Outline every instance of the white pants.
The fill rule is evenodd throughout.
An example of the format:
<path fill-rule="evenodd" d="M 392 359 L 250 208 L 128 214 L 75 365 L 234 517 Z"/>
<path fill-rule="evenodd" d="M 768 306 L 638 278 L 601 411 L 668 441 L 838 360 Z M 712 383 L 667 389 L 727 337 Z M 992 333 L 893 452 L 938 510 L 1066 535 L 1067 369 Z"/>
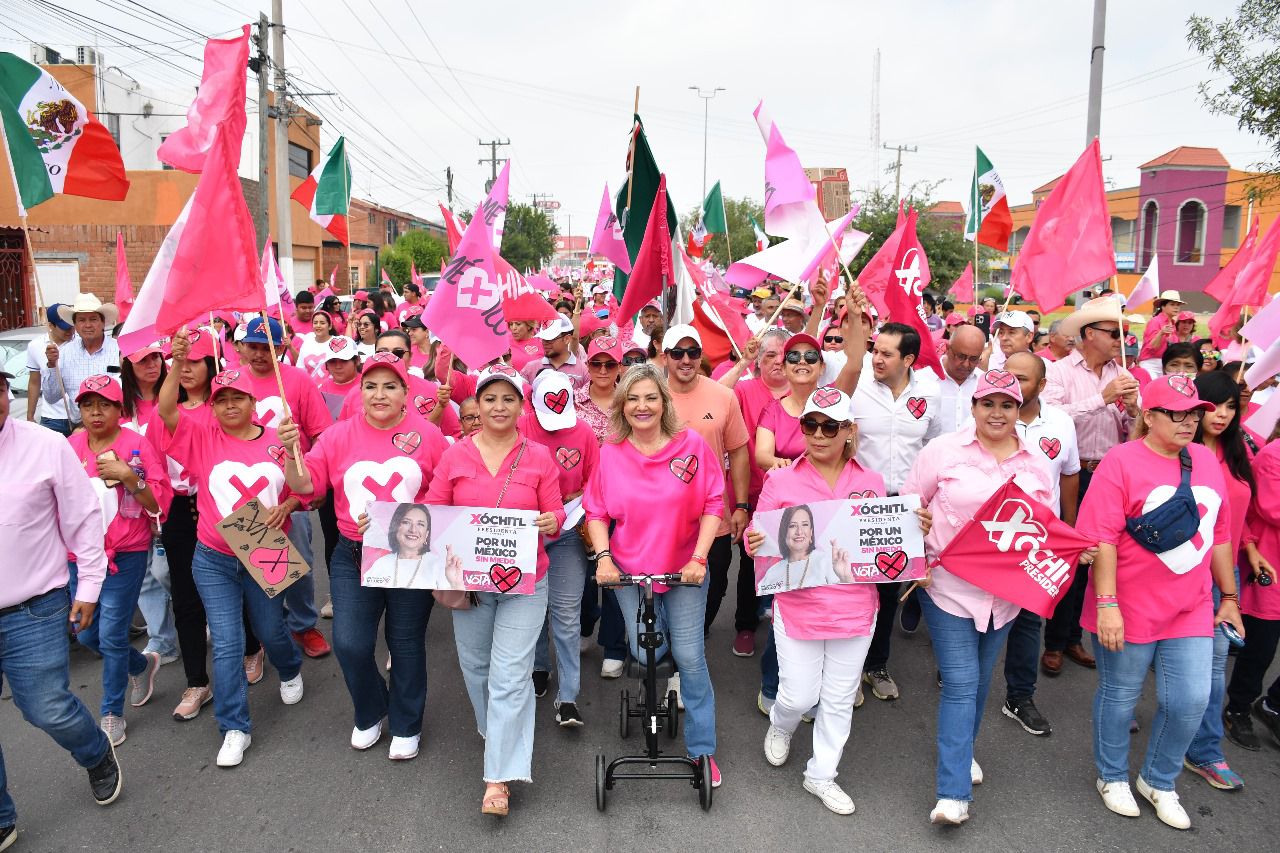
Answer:
<path fill-rule="evenodd" d="M 813 733 L 813 755 L 806 766 L 804 776 L 811 781 L 834 780 L 850 730 L 854 699 L 872 638 L 867 636 L 822 640 L 801 640 L 788 637 L 775 609 L 773 628 L 780 678 L 776 701 L 770 713 L 771 724 L 792 734 L 798 726 L 802 715 L 818 704 Z"/>

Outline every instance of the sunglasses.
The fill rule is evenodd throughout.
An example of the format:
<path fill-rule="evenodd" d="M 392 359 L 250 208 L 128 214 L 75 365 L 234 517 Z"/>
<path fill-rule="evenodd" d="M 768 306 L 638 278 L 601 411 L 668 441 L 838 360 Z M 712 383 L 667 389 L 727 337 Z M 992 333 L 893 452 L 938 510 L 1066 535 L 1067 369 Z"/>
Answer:
<path fill-rule="evenodd" d="M 594 370 L 610 370 L 618 366 L 618 362 L 611 359 L 606 360 L 594 360 L 588 361 L 588 367 Z"/>
<path fill-rule="evenodd" d="M 1197 422 L 1202 420 L 1204 414 L 1203 410 L 1197 409 L 1182 411 L 1173 411 L 1162 408 L 1153 408 L 1152 411 L 1159 412 L 1166 415 L 1174 423 L 1183 423 L 1188 417 L 1192 417 Z"/>
<path fill-rule="evenodd" d="M 1120 328 L 1108 329 L 1104 329 L 1094 325 L 1089 325 L 1085 327 L 1108 335 L 1114 340 L 1118 340 L 1122 337 L 1122 332 Z"/>
<path fill-rule="evenodd" d="M 807 350 L 803 352 L 793 350 L 785 354 L 785 361 L 790 364 L 798 364 L 802 361 L 810 365 L 816 364 L 822 360 L 822 354 L 815 350 Z"/>
<path fill-rule="evenodd" d="M 815 419 L 806 417 L 800 420 L 800 427 L 803 434 L 807 436 L 812 436 L 820 431 L 823 436 L 827 438 L 834 438 L 845 425 L 844 423 L 835 421 L 830 419 L 820 422 Z"/>
<path fill-rule="evenodd" d="M 666 351 L 673 360 L 680 361 L 687 357 L 695 361 L 700 360 L 703 352 L 701 347 L 696 346 L 687 348 L 673 348 Z"/>
<path fill-rule="evenodd" d="M 832 335 L 824 336 L 824 343 L 833 344 L 843 344 L 844 340 L 843 336 Z"/>
<path fill-rule="evenodd" d="M 632 366 L 647 363 L 647 357 L 642 355 L 632 355 L 630 356 L 624 356 L 622 363 L 625 366 Z"/>
<path fill-rule="evenodd" d="M 389 353 L 393 355 L 398 359 L 403 359 L 408 354 L 408 350 L 402 348 L 388 349 L 385 348 L 376 350 L 377 353 Z"/>

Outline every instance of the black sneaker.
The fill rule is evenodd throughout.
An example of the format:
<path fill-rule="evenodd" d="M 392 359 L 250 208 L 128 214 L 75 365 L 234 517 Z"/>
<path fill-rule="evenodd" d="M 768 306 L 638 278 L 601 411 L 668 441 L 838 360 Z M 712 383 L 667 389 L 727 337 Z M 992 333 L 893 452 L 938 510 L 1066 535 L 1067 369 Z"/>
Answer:
<path fill-rule="evenodd" d="M 1260 698 L 1253 703 L 1252 709 L 1254 716 L 1265 726 L 1275 740 L 1280 744 L 1280 714 L 1271 709 L 1265 698 Z"/>
<path fill-rule="evenodd" d="M 922 615 L 921 607 L 918 598 L 918 592 L 913 592 L 902 604 L 900 611 L 900 624 L 903 632 L 909 635 L 915 633 L 918 628 Z"/>
<path fill-rule="evenodd" d="M 532 675 L 535 697 L 540 698 L 545 696 L 548 689 L 550 674 L 546 671 L 541 671 L 535 670 Z"/>
<path fill-rule="evenodd" d="M 101 806 L 106 806 L 114 802 L 119 795 L 122 785 L 122 775 L 116 759 L 114 747 L 109 745 L 108 752 L 98 764 L 87 771 L 94 799 Z"/>
<path fill-rule="evenodd" d="M 1224 731 L 1227 737 L 1236 745 L 1250 751 L 1259 751 L 1261 747 L 1261 742 L 1254 731 L 1251 718 L 1248 712 L 1235 714 L 1225 710 L 1223 716 Z"/>
<path fill-rule="evenodd" d="M 0 827 L 0 851 L 7 849 L 17 841 L 17 831 L 16 824 L 4 827 Z"/>
<path fill-rule="evenodd" d="M 557 704 L 556 715 L 556 721 L 559 726 L 568 728 L 571 727 L 580 727 L 584 726 L 584 721 L 574 702 L 561 702 Z"/>
<path fill-rule="evenodd" d="M 1002 713 L 1006 716 L 1016 720 L 1028 733 L 1038 736 L 1045 736 L 1051 734 L 1051 727 L 1048 720 L 1039 712 L 1031 697 L 1026 697 L 1014 700 L 1007 700 L 1002 707 Z"/>

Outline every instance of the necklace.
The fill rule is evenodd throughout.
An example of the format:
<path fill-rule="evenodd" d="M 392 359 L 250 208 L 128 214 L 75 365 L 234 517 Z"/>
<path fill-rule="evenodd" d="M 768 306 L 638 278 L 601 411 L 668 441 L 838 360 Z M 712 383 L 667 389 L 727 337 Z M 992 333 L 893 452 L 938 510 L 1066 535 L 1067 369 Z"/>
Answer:
<path fill-rule="evenodd" d="M 412 573 L 409 577 L 406 586 L 408 588 L 413 588 L 413 584 L 419 572 L 424 555 L 420 555 L 417 559 Z M 399 587 L 398 579 L 400 568 L 400 564 L 403 560 L 397 556 L 393 572 L 392 587 Z"/>
<path fill-rule="evenodd" d="M 785 571 L 785 578 L 786 590 L 802 588 L 810 564 L 811 554 L 806 556 L 805 565 L 797 585 L 793 588 L 790 582 L 790 566 L 793 561 L 788 560 Z"/>

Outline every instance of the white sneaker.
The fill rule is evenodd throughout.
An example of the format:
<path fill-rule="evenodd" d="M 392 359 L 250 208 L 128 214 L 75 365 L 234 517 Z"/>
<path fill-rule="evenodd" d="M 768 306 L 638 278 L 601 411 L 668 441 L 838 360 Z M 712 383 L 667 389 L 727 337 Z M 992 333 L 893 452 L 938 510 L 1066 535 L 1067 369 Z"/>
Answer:
<path fill-rule="evenodd" d="M 112 714 L 108 714 L 101 717 L 99 727 L 107 737 L 113 747 L 121 745 L 126 739 L 126 722 L 123 717 Z"/>
<path fill-rule="evenodd" d="M 602 662 L 601 670 L 600 674 L 602 678 L 609 679 L 615 679 L 621 677 L 625 669 L 625 662 L 621 660 L 617 660 L 606 658 Z"/>
<path fill-rule="evenodd" d="M 1190 819 L 1180 804 L 1178 794 L 1173 791 L 1161 791 L 1153 789 L 1139 774 L 1137 781 L 1137 792 L 1155 807 L 1158 818 L 1166 824 L 1176 829 L 1185 830 L 1190 828 L 1191 824 Z"/>
<path fill-rule="evenodd" d="M 330 597 L 320 609 L 320 617 L 327 619 L 333 619 L 333 605 Z"/>
<path fill-rule="evenodd" d="M 678 709 L 683 711 L 685 708 L 681 694 L 680 685 L 680 673 L 676 672 L 667 680 L 667 692 L 675 691 Z"/>
<path fill-rule="evenodd" d="M 389 759 L 394 760 L 407 760 L 415 758 L 419 754 L 420 734 L 409 737 L 393 737 L 389 749 Z"/>
<path fill-rule="evenodd" d="M 380 720 L 375 726 L 365 729 L 353 728 L 350 744 L 352 748 L 361 751 L 369 749 L 379 741 L 383 732 L 384 721 Z"/>
<path fill-rule="evenodd" d="M 817 796 L 828 809 L 836 814 L 845 815 L 854 814 L 855 806 L 852 800 L 840 787 L 834 780 L 815 782 L 805 778 L 803 785 L 804 789 Z"/>
<path fill-rule="evenodd" d="M 757 709 L 767 717 L 770 716 L 772 708 L 776 702 L 776 699 L 765 698 L 762 692 L 758 692 L 757 703 Z"/>
<path fill-rule="evenodd" d="M 772 724 L 767 729 L 764 741 L 764 750 L 767 761 L 774 766 L 782 766 L 788 759 L 792 734 Z M 809 784 L 806 780 L 806 789 Z"/>
<path fill-rule="evenodd" d="M 968 820 L 969 816 L 969 802 L 949 799 L 939 799 L 930 814 L 930 823 L 937 824 L 958 825 Z"/>
<path fill-rule="evenodd" d="M 293 705 L 298 703 L 303 697 L 304 689 L 302 676 L 300 672 L 299 674 L 289 681 L 281 681 L 280 686 L 280 694 L 282 702 L 287 705 Z"/>
<path fill-rule="evenodd" d="M 1106 782 L 1099 778 L 1096 782 L 1096 787 L 1108 809 L 1117 814 L 1128 817 L 1140 817 L 1140 811 L 1131 791 L 1129 783 L 1120 781 Z"/>
<path fill-rule="evenodd" d="M 983 783 L 984 779 L 984 775 L 982 769 L 976 760 L 977 759 L 971 759 L 971 766 L 970 770 L 971 776 L 971 783 L 974 785 L 979 785 Z"/>
<path fill-rule="evenodd" d="M 224 742 L 218 753 L 216 764 L 220 767 L 231 767 L 238 766 L 242 761 L 244 753 L 251 745 L 252 739 L 249 733 L 236 730 L 230 730 L 224 736 Z"/>
<path fill-rule="evenodd" d="M 865 701 L 865 697 L 862 683 L 859 681 L 855 694 L 853 705 L 854 709 L 862 707 Z"/>

